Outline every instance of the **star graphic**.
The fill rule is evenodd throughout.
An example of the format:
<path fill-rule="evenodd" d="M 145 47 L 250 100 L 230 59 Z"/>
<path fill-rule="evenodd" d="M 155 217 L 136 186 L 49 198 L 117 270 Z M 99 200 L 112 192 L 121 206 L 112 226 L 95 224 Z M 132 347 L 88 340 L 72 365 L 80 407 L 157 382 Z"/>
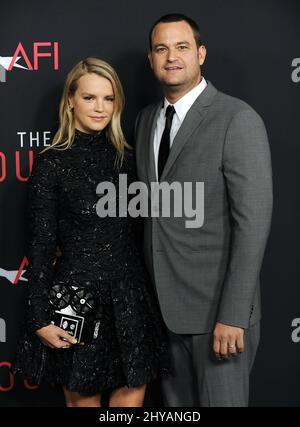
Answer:
<path fill-rule="evenodd" d="M 0 65 L 6 69 L 7 71 L 8 69 L 10 64 L 13 58 L 14 57 L 4 57 L 0 56 Z M 22 56 L 18 56 L 16 59 L 15 64 L 12 66 L 15 67 L 28 70 L 29 69 L 25 67 L 18 64 L 17 63 L 21 57 Z"/>

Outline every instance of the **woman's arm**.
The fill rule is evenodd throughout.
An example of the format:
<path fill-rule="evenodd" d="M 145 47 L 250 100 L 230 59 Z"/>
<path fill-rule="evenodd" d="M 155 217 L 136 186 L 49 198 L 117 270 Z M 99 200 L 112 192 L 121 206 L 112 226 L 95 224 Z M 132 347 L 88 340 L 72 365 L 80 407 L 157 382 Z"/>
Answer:
<path fill-rule="evenodd" d="M 44 154 L 39 154 L 34 162 L 32 173 L 28 182 L 27 228 L 27 236 L 26 243 L 27 255 L 29 263 L 28 278 L 28 301 L 27 316 L 29 329 L 34 332 L 50 323 L 49 314 L 49 303 L 48 294 L 52 283 L 57 242 L 57 205 L 58 201 L 57 186 L 58 165 L 51 149 Z"/>

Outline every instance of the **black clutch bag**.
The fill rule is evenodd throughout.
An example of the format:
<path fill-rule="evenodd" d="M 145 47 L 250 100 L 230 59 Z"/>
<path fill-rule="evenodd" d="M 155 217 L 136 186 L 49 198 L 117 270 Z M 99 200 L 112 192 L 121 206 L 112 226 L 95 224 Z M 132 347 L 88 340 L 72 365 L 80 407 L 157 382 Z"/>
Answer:
<path fill-rule="evenodd" d="M 97 338 L 100 324 L 100 320 L 96 318 L 96 310 L 95 297 L 92 291 L 86 288 L 82 288 L 75 286 L 66 286 L 63 284 L 55 284 L 50 290 L 49 298 L 52 310 L 51 317 L 51 323 L 61 328 L 76 338 L 78 343 Z"/>

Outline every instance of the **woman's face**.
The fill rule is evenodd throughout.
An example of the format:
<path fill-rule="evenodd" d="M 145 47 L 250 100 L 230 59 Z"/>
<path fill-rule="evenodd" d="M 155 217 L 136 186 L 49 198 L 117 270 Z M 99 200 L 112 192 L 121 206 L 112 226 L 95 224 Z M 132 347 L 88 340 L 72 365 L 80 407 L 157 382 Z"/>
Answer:
<path fill-rule="evenodd" d="M 80 78 L 77 83 L 77 89 L 74 95 L 69 98 L 69 103 L 73 110 L 75 124 L 75 128 L 86 133 L 97 133 L 106 127 L 109 123 L 111 121 L 114 110 L 114 95 L 112 86 L 109 80 L 94 73 L 88 73 Z"/>

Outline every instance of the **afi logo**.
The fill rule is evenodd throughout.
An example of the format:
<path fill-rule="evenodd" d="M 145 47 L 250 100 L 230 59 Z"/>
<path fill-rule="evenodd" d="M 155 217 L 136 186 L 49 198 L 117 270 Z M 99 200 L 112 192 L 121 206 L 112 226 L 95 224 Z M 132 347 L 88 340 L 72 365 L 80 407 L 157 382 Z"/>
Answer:
<path fill-rule="evenodd" d="M 14 68 L 18 68 L 27 70 L 32 71 L 37 71 L 39 68 L 40 58 L 46 57 L 52 59 L 51 63 L 54 70 L 59 70 L 58 49 L 58 42 L 33 42 L 33 57 L 31 62 L 21 42 L 20 41 L 12 57 L 8 57 L 0 56 L 0 82 L 6 82 L 6 73 Z M 27 67 L 19 64 L 18 63 L 21 57 L 22 57 Z"/>
<path fill-rule="evenodd" d="M 17 285 L 19 281 L 28 281 L 28 279 L 22 276 L 27 271 L 23 269 L 29 264 L 26 256 L 25 255 L 18 270 L 7 270 L 3 268 L 0 267 L 0 277 L 4 277 L 14 285 Z"/>

